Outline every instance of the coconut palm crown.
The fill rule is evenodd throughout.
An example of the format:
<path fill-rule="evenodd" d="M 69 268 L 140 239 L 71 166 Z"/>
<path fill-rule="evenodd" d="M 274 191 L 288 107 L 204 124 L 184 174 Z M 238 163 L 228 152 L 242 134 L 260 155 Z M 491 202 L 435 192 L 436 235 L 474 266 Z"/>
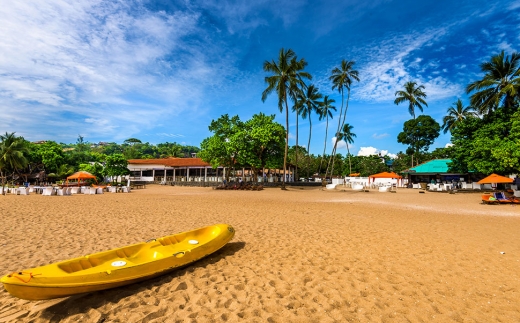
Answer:
<path fill-rule="evenodd" d="M 426 101 L 423 99 L 427 97 L 426 92 L 422 91 L 426 88 L 423 85 L 417 86 L 417 82 L 410 81 L 404 84 L 404 90 L 400 90 L 395 92 L 396 100 L 393 102 L 397 105 L 404 102 L 408 102 L 409 103 L 408 107 L 410 115 L 415 119 L 415 108 L 418 108 L 423 113 L 423 105 L 428 106 Z"/>
<path fill-rule="evenodd" d="M 469 84 L 466 89 L 467 94 L 474 92 L 470 98 L 470 102 L 480 114 L 488 114 L 498 108 L 501 103 L 507 111 L 515 105 L 515 99 L 520 98 L 520 54 L 515 52 L 511 56 L 511 58 L 502 51 L 501 53 L 492 57 L 490 62 L 485 62 L 480 65 L 481 69 L 485 74 L 482 79 Z"/>
<path fill-rule="evenodd" d="M 443 124 L 441 127 L 444 133 L 450 132 L 461 122 L 465 119 L 471 117 L 476 117 L 477 115 L 474 108 L 470 106 L 465 107 L 459 98 L 453 105 L 447 109 L 447 115 L 443 119 Z"/>

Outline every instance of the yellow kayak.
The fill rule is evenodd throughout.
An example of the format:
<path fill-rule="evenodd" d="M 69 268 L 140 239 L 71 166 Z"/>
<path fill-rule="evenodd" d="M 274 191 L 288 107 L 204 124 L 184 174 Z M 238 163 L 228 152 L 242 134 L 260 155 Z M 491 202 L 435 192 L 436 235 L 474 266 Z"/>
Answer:
<path fill-rule="evenodd" d="M 220 249 L 232 239 L 235 232 L 232 226 L 225 224 L 219 224 L 190 231 L 167 236 L 149 241 L 97 253 L 35 268 L 25 269 L 19 272 L 12 273 L 1 278 L 4 287 L 10 294 L 19 298 L 30 300 L 37 300 L 63 297 L 117 287 L 137 282 L 164 274 L 178 268 L 189 264 L 213 253 Z"/>

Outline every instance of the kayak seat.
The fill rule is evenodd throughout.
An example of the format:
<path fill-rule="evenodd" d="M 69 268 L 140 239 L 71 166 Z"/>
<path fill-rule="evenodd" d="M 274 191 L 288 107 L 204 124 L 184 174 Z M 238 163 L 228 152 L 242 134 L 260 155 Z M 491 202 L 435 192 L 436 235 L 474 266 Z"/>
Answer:
<path fill-rule="evenodd" d="M 142 248 L 143 246 L 143 244 L 137 244 L 135 245 L 130 246 L 123 248 L 121 248 L 114 251 L 116 251 L 116 255 L 120 258 L 127 258 L 135 256 Z"/>
<path fill-rule="evenodd" d="M 94 259 L 87 258 L 83 258 L 83 259 L 73 261 L 60 264 L 58 267 L 64 271 L 68 273 L 73 273 L 79 271 L 88 269 L 94 267 L 98 265 Z"/>
<path fill-rule="evenodd" d="M 158 239 L 158 240 L 163 246 L 170 245 L 178 243 L 178 242 L 175 236 L 173 234 L 172 236 L 168 236 L 161 238 Z"/>

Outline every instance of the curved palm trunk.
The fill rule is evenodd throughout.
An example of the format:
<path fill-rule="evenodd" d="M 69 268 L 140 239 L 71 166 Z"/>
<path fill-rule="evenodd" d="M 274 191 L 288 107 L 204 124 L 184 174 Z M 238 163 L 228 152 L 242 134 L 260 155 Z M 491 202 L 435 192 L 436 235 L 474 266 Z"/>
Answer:
<path fill-rule="evenodd" d="M 6 195 L 6 190 L 4 186 L 5 184 L 3 173 L 3 171 L 0 171 L 0 175 L 2 179 L 2 195 Z"/>
<path fill-rule="evenodd" d="M 351 173 L 352 175 L 351 164 L 351 158 L 349 149 L 349 145 L 347 142 L 348 161 L 349 159 L 349 177 L 350 175 Z"/>
<path fill-rule="evenodd" d="M 343 127 L 346 120 L 346 116 L 348 108 L 349 99 L 350 95 L 350 87 L 348 90 L 348 94 L 347 99 L 343 120 L 341 123 L 341 127 L 339 128 L 338 133 Z M 332 159 L 331 176 L 332 177 L 333 172 L 334 168 L 335 158 L 336 152 L 337 140 L 336 140 L 334 148 L 334 154 Z M 340 118 L 341 120 L 341 116 L 340 114 Z M 347 146 L 348 148 L 348 143 Z"/>
<path fill-rule="evenodd" d="M 299 112 L 297 107 L 296 110 L 296 138 L 295 157 L 295 168 L 294 179 L 297 180 L 298 178 L 298 138 L 299 120 Z"/>
<path fill-rule="evenodd" d="M 284 156 L 284 162 L 283 166 L 284 170 L 283 173 L 282 186 L 282 190 L 286 189 L 285 185 L 286 183 L 286 171 L 287 161 L 288 149 L 289 129 L 289 114 L 287 102 L 287 96 L 285 95 L 286 115 L 286 140 Z"/>
<path fill-rule="evenodd" d="M 308 168 L 307 171 L 307 179 L 309 178 L 310 166 L 310 145 L 312 129 L 312 125 L 311 116 L 309 112 L 309 121 L 310 127 L 308 143 L 307 148 L 307 154 L 308 152 L 307 160 L 308 158 L 307 163 Z"/>
<path fill-rule="evenodd" d="M 337 145 L 337 137 L 341 129 L 341 116 L 343 112 L 344 98 L 343 89 L 341 89 L 342 99 L 342 103 L 338 120 L 338 126 L 336 134 L 336 140 L 333 147 L 329 161 L 327 167 L 325 175 L 326 178 L 330 167 L 333 163 L 334 158 Z M 330 174 L 331 176 L 332 178 L 332 169 Z"/>
<path fill-rule="evenodd" d="M 411 167 L 414 167 L 414 157 L 416 149 L 417 149 L 416 144 L 416 139 L 414 135 L 414 153 L 412 153 L 411 163 Z M 414 108 L 412 104 L 410 102 L 410 110 L 412 111 L 412 115 L 414 120 L 416 119 L 415 116 Z M 416 163 L 417 165 L 417 162 Z"/>
<path fill-rule="evenodd" d="M 328 115 L 327 113 L 326 120 L 326 131 L 324 144 L 324 148 L 322 156 L 320 163 L 320 165 L 318 175 L 321 174 L 321 171 L 323 160 L 325 156 L 327 142 L 328 130 Z"/>

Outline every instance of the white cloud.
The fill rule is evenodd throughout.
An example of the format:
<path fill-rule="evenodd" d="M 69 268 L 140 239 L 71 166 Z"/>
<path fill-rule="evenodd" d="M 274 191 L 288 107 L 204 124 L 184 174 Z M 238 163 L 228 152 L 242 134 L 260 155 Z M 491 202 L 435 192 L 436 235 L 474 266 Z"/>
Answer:
<path fill-rule="evenodd" d="M 460 85 L 452 83 L 446 78 L 439 76 L 432 79 L 425 78 L 420 75 L 426 68 L 430 69 L 439 67 L 438 59 L 430 61 L 419 58 L 415 58 L 410 64 L 408 60 L 412 58 L 412 54 L 430 44 L 434 43 L 448 33 L 449 27 L 439 27 L 435 29 L 416 32 L 406 35 L 396 35 L 379 44 L 373 44 L 372 51 L 365 52 L 366 63 L 358 72 L 363 76 L 360 83 L 353 93 L 353 98 L 366 101 L 393 101 L 395 97 L 395 92 L 403 87 L 404 83 L 408 81 L 414 81 L 425 86 L 428 99 L 440 99 L 453 96 L 462 91 Z"/>
<path fill-rule="evenodd" d="M 360 147 L 357 156 L 366 156 L 377 155 L 381 154 L 381 156 L 388 156 L 391 158 L 395 158 L 398 156 L 395 154 L 389 153 L 388 150 L 380 150 L 374 147 L 370 147 L 372 146 L 368 147 Z"/>
<path fill-rule="evenodd" d="M 503 50 L 507 53 L 511 53 L 515 51 L 514 50 L 511 44 L 510 44 L 505 41 L 503 41 L 497 45 L 498 49 Z"/>
<path fill-rule="evenodd" d="M 109 136 L 116 139 L 128 137 L 135 131 L 155 125 L 158 121 L 185 111 L 195 114 L 202 104 L 202 93 L 225 77 L 223 65 L 232 64 L 214 53 L 215 47 L 211 42 L 200 44 L 181 41 L 184 37 L 203 37 L 204 33 L 197 26 L 199 14 L 193 12 L 169 14 L 149 11 L 139 2 L 111 2 L 84 0 L 71 2 L 59 0 L 42 1 L 14 1 L 3 4 L 0 8 L 0 50 L 0 104 L 4 107 L 0 113 L 0 127 L 10 129 L 21 116 L 30 115 L 33 120 L 46 120 L 39 128 L 25 129 L 25 136 L 51 137 L 58 135 L 77 135 L 78 129 L 84 129 L 86 125 L 98 125 L 95 131 L 97 136 Z M 60 125 L 60 130 L 50 128 L 54 125 Z"/>
<path fill-rule="evenodd" d="M 372 138 L 377 139 L 382 139 L 389 136 L 389 134 L 387 133 L 380 134 L 376 133 L 375 132 L 372 136 Z"/>
<path fill-rule="evenodd" d="M 454 145 L 451 143 L 447 143 L 445 146 L 445 148 L 451 147 Z"/>

